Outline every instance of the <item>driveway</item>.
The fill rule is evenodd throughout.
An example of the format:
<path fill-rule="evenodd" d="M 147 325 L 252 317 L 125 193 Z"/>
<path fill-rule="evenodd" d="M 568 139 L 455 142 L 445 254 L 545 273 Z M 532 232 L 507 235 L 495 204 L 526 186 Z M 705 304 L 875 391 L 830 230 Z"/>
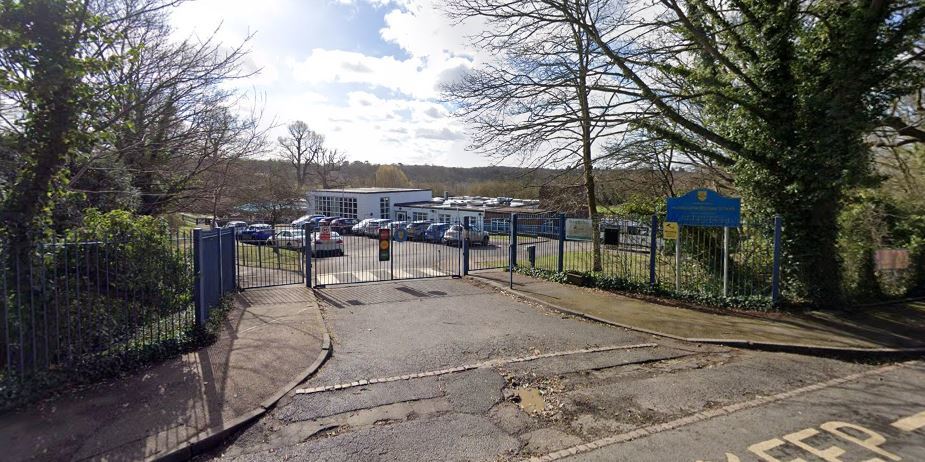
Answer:
<path fill-rule="evenodd" d="M 883 369 L 884 364 L 864 364 L 778 353 L 757 352 L 675 341 L 567 316 L 517 300 L 466 280 L 434 279 L 329 288 L 319 291 L 319 301 L 333 341 L 333 356 L 323 368 L 261 420 L 208 457 L 235 460 L 491 460 L 580 457 L 595 460 L 699 460 L 708 455 L 719 461 L 728 452 L 750 461 L 740 446 L 745 437 L 726 438 L 725 430 L 754 435 L 755 442 L 761 442 L 764 434 L 782 435 L 827 421 L 866 422 L 878 411 L 853 394 L 850 406 L 834 407 L 818 419 L 796 419 L 785 410 L 814 395 L 852 386 L 863 396 L 865 381 L 883 380 L 900 388 L 882 386 L 870 399 L 888 396 L 909 404 L 880 420 L 914 416 L 925 410 L 908 403 L 912 395 L 923 396 L 925 373 L 915 363 Z M 892 450 L 916 454 L 914 446 Z M 906 432 L 907 439 L 919 435 L 914 428 Z M 644 441 L 651 438 L 659 444 L 646 446 Z M 773 420 L 773 424 L 762 422 L 762 414 Z"/>

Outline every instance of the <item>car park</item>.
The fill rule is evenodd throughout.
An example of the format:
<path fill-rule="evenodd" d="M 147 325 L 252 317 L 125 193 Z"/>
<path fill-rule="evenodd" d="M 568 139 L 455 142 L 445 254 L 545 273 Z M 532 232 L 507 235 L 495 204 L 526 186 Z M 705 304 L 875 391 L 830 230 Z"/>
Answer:
<path fill-rule="evenodd" d="M 334 256 L 344 256 L 344 244 L 341 235 L 336 232 L 331 232 L 328 239 L 322 239 L 322 236 L 320 232 L 311 233 L 311 252 L 313 257 Z"/>
<path fill-rule="evenodd" d="M 408 239 L 415 241 L 421 241 L 425 240 L 425 230 L 433 223 L 430 221 L 414 221 L 405 226 L 408 233 Z"/>
<path fill-rule="evenodd" d="M 443 236 L 446 231 L 451 225 L 448 223 L 433 223 L 426 228 L 424 232 L 423 240 L 427 242 L 439 243 L 442 242 Z"/>
<path fill-rule="evenodd" d="M 453 225 L 447 229 L 443 236 L 443 244 L 456 246 L 461 244 L 463 232 L 463 225 Z M 468 230 L 469 234 L 468 241 L 471 244 L 480 245 L 488 245 L 490 240 L 489 234 L 485 231 L 475 228 L 471 228 Z"/>
<path fill-rule="evenodd" d="M 270 237 L 267 242 L 270 245 L 277 247 L 292 249 L 299 249 L 303 248 L 304 242 L 304 233 L 302 230 L 295 229 L 291 230 L 285 230 L 276 232 L 274 236 Z"/>

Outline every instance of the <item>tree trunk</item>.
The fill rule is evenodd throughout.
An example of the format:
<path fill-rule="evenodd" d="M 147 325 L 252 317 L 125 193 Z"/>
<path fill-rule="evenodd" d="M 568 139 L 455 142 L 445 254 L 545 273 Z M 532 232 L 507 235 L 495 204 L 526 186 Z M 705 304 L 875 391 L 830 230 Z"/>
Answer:
<path fill-rule="evenodd" d="M 820 194 L 820 199 L 776 207 L 781 213 L 783 220 L 783 234 L 782 245 L 786 257 L 782 261 L 787 264 L 782 269 L 786 283 L 791 287 L 784 287 L 799 297 L 803 298 L 817 306 L 828 307 L 839 307 L 845 302 L 842 284 L 842 267 L 837 247 L 839 200 L 831 194 L 826 195 Z"/>
<path fill-rule="evenodd" d="M 573 34 L 578 52 L 579 62 L 577 86 L 578 90 L 577 95 L 580 108 L 581 132 L 582 164 L 586 194 L 586 202 L 589 218 L 592 222 L 592 269 L 596 272 L 602 271 L 602 256 L 600 230 L 600 224 L 597 218 L 597 210 L 596 191 L 591 150 L 593 142 L 591 131 L 591 118 L 588 99 L 589 91 L 587 87 L 588 65 L 588 43 L 582 32 L 576 30 Z"/>

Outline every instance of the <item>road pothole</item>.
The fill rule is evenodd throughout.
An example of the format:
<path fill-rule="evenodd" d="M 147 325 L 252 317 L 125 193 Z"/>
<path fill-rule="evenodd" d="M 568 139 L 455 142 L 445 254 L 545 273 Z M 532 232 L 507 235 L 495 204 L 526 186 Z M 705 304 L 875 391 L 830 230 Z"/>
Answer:
<path fill-rule="evenodd" d="M 539 413 L 545 411 L 546 402 L 540 390 L 536 388 L 523 388 L 514 391 L 516 396 L 515 401 L 523 411 L 530 413 Z"/>

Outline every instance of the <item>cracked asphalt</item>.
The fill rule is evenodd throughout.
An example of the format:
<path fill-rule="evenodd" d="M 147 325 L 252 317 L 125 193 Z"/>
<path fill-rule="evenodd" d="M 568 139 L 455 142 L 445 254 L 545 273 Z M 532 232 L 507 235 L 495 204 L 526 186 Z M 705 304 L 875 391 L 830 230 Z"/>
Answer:
<path fill-rule="evenodd" d="M 925 366 L 915 361 L 886 371 L 881 365 L 679 342 L 571 317 L 523 302 L 465 280 L 437 279 L 327 288 L 321 292 L 322 311 L 333 340 L 333 356 L 301 389 L 442 370 L 497 359 L 494 366 L 307 394 L 289 394 L 270 413 L 203 459 L 256 460 L 379 461 L 515 460 L 538 459 L 692 461 L 801 460 L 925 460 Z M 572 354 L 576 349 L 644 345 L 636 348 Z M 504 361 L 555 352 L 564 354 L 518 362 Z M 811 386 L 854 375 L 853 379 L 815 388 Z M 903 429 L 890 425 L 906 417 Z M 830 422 L 842 422 L 856 427 L 840 427 Z"/>

